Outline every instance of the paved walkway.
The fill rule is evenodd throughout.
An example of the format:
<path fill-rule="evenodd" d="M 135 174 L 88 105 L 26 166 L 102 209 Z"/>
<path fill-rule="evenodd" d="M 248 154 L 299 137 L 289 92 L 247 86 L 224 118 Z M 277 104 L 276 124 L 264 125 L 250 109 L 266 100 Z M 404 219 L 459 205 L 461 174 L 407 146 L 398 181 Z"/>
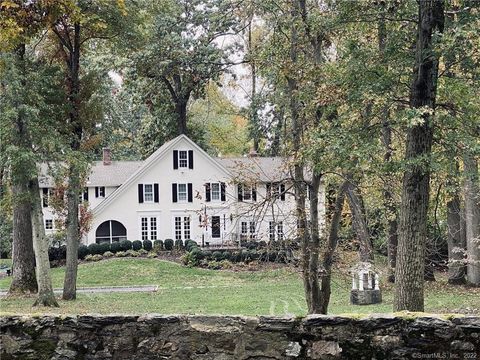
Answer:
<path fill-rule="evenodd" d="M 81 287 L 77 288 L 77 293 L 111 293 L 134 292 L 156 292 L 160 288 L 156 285 L 143 285 L 141 286 L 110 286 L 88 287 Z M 8 292 L 7 290 L 0 290 L 0 296 L 6 296 Z M 61 288 L 55 288 L 54 291 L 56 293 L 62 293 L 63 289 Z"/>

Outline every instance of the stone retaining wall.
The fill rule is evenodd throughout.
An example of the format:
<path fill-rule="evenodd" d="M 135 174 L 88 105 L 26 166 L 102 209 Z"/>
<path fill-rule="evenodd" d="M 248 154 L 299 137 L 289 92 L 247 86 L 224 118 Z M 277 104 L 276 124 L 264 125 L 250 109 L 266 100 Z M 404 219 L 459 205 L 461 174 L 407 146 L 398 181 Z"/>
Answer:
<path fill-rule="evenodd" d="M 146 359 L 346 359 L 480 359 L 480 317 L 454 317 L 447 320 L 435 317 L 376 316 L 360 319 L 332 316 L 310 316 L 303 318 L 192 316 L 99 316 L 41 316 L 37 317 L 7 316 L 0 317 L 0 356 L 1 360 L 16 359 Z"/>

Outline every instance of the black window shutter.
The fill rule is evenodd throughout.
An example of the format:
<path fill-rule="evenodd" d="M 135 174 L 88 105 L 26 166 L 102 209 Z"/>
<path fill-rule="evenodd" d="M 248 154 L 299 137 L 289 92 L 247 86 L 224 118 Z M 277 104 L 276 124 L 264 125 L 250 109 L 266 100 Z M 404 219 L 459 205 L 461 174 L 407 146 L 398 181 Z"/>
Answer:
<path fill-rule="evenodd" d="M 270 197 L 271 195 L 271 183 L 269 182 L 270 183 L 266 183 L 266 193 L 267 197 Z"/>
<path fill-rule="evenodd" d="M 88 188 L 85 188 L 84 191 L 83 197 L 84 201 L 88 201 L 87 202 L 89 201 L 89 197 Z"/>
<path fill-rule="evenodd" d="M 221 182 L 221 201 L 226 201 L 226 184 L 223 182 Z"/>
<path fill-rule="evenodd" d="M 98 198 L 99 196 L 99 187 L 95 187 L 95 197 Z"/>
<path fill-rule="evenodd" d="M 243 201 L 243 193 L 242 184 L 238 184 L 238 201 Z"/>
<path fill-rule="evenodd" d="M 159 185 L 158 183 L 154 183 L 154 202 L 157 203 L 159 202 Z"/>
<path fill-rule="evenodd" d="M 175 183 L 173 184 L 172 185 L 172 200 L 175 204 L 177 201 L 177 184 Z"/>
<path fill-rule="evenodd" d="M 206 183 L 205 186 L 205 192 L 206 202 L 210 202 L 211 200 L 211 190 L 210 183 Z"/>
<path fill-rule="evenodd" d="M 178 169 L 178 150 L 174 150 L 173 153 L 173 167 L 174 169 Z"/>
<path fill-rule="evenodd" d="M 43 207 L 48 207 L 48 188 L 43 188 L 42 193 L 43 191 L 43 199 L 42 204 L 43 202 Z"/>
<path fill-rule="evenodd" d="M 138 184 L 138 195 L 139 203 L 143 203 L 144 202 L 143 191 L 143 184 Z"/>
<path fill-rule="evenodd" d="M 189 165 L 189 169 L 193 169 L 194 168 L 193 155 L 193 150 L 189 150 L 188 153 Z"/>
<path fill-rule="evenodd" d="M 257 201 L 257 196 L 256 187 L 254 184 L 252 187 L 252 199 L 253 201 Z"/>
<path fill-rule="evenodd" d="M 193 190 L 192 183 L 188 183 L 187 187 L 188 189 L 188 202 L 193 202 Z"/>
<path fill-rule="evenodd" d="M 285 186 L 284 184 L 280 184 L 281 200 L 285 200 Z"/>

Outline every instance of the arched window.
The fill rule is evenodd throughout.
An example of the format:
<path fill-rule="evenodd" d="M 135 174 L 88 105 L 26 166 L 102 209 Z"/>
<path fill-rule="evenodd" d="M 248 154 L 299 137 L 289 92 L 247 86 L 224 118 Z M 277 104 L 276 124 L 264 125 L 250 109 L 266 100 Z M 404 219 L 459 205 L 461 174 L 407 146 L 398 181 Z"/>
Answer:
<path fill-rule="evenodd" d="M 127 233 L 126 229 L 123 224 L 117 221 L 113 220 L 108 220 L 110 221 L 106 221 L 99 225 L 96 231 L 96 243 L 107 243 L 116 242 L 127 239 Z"/>

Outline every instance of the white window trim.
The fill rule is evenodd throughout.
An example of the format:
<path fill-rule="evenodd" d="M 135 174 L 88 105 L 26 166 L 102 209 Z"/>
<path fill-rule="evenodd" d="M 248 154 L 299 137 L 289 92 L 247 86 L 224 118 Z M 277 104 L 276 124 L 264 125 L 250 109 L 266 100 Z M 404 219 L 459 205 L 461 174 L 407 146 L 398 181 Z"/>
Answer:
<path fill-rule="evenodd" d="M 138 222 L 137 220 L 138 228 L 138 239 L 143 241 L 142 238 L 142 218 L 148 218 L 148 224 L 147 222 L 148 228 L 148 240 L 152 241 L 160 239 L 159 234 L 160 236 L 160 224 L 161 226 L 160 218 L 161 220 L 160 212 L 156 211 L 140 211 L 142 212 L 137 212 Z M 151 236 L 151 218 L 156 218 L 156 235 L 157 233 L 156 239 L 152 239 Z"/>
<path fill-rule="evenodd" d="M 154 203 L 155 195 L 154 184 L 152 183 L 144 183 L 143 186 L 143 202 L 146 203 Z M 152 200 L 146 200 L 146 186 L 147 186 L 150 185 L 152 189 L 152 193 L 151 191 L 152 196 Z"/>
<path fill-rule="evenodd" d="M 53 219 L 45 219 L 45 225 L 44 223 L 45 230 L 54 230 L 54 223 Z M 47 221 L 50 221 L 51 223 L 51 228 L 48 228 L 47 225 Z"/>
<path fill-rule="evenodd" d="M 104 199 L 106 196 L 106 187 L 104 186 L 98 186 L 95 188 L 98 188 L 98 197 L 95 198 Z M 101 188 L 103 188 L 103 197 L 100 193 Z"/>
<path fill-rule="evenodd" d="M 177 202 L 180 203 L 187 203 L 188 201 L 188 183 L 177 183 Z M 185 185 L 185 199 L 180 199 L 180 185 Z"/>
<path fill-rule="evenodd" d="M 210 201 L 213 202 L 221 202 L 222 182 L 211 182 L 210 184 L 209 182 L 210 190 Z M 213 196 L 213 186 L 214 184 L 218 185 L 218 199 L 214 199 Z"/>
<path fill-rule="evenodd" d="M 180 239 L 184 241 L 192 238 L 192 232 L 193 228 L 192 224 L 193 218 L 190 214 L 183 212 L 172 212 L 171 225 L 172 223 L 172 239 L 174 240 L 178 240 L 176 237 L 176 217 L 180 217 L 181 218 L 180 229 L 181 232 Z M 190 234 L 189 238 L 185 237 L 185 218 L 188 217 L 189 219 L 189 230 Z"/>
<path fill-rule="evenodd" d="M 189 159 L 188 148 L 187 150 L 183 149 L 179 149 L 178 152 L 178 169 L 189 169 Z M 186 166 L 181 166 L 180 154 L 181 152 L 185 152 L 186 154 Z"/>

